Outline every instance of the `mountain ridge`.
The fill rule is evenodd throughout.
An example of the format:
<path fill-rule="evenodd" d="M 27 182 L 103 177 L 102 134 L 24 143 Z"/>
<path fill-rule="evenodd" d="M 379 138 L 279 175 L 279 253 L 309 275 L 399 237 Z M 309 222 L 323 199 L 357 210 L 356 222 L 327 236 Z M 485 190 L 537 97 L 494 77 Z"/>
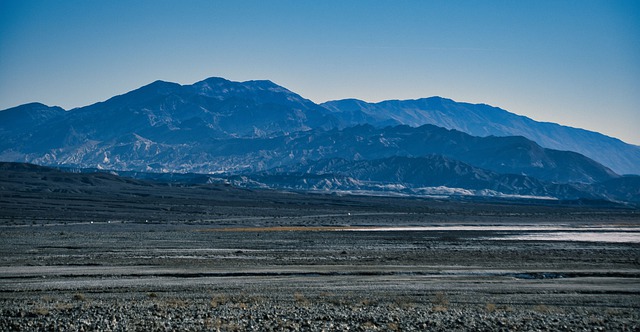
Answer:
<path fill-rule="evenodd" d="M 474 104 L 454 101 L 442 96 L 407 100 L 389 100 L 373 103 L 355 99 L 346 99 L 327 102 L 320 104 L 331 111 L 333 115 L 354 123 L 367 123 L 379 126 L 386 126 L 390 123 L 411 125 L 415 127 L 425 124 L 431 124 L 450 129 L 456 129 L 477 136 L 523 136 L 536 142 L 542 146 L 553 149 L 578 152 L 604 164 L 621 174 L 640 174 L 640 146 L 626 143 L 619 139 L 596 132 L 562 125 L 550 122 L 539 122 L 525 116 L 514 114 L 503 109 L 485 104 Z M 463 112 L 465 117 L 453 117 L 452 112 Z"/>
<path fill-rule="evenodd" d="M 600 197 L 593 184 L 621 179 L 613 170 L 579 153 L 547 148 L 523 135 L 500 136 L 491 134 L 491 130 L 513 131 L 514 118 L 532 120 L 485 104 L 458 103 L 450 99 L 433 97 L 409 101 L 395 100 L 372 104 L 354 99 L 321 106 L 269 80 L 234 82 L 218 77 L 211 77 L 190 85 L 183 85 L 159 80 L 104 101 L 67 111 L 37 103 L 23 105 L 0 112 L 0 161 L 27 162 L 43 165 L 106 169 L 118 171 L 220 174 L 235 177 L 259 176 L 280 177 L 284 174 L 268 173 L 273 169 L 291 167 L 314 161 L 342 158 L 352 170 L 331 180 L 313 170 L 295 175 L 302 184 L 311 179 L 355 187 L 373 178 L 375 170 L 355 172 L 355 168 L 365 165 L 374 166 L 373 160 L 392 160 L 398 170 L 408 170 L 410 165 L 425 181 L 438 171 L 433 165 L 457 165 L 458 169 L 467 169 L 467 173 L 442 173 L 443 178 L 461 177 L 484 178 L 483 187 L 521 194 L 507 181 L 525 181 L 531 185 L 527 192 L 535 195 L 548 192 L 568 197 L 568 193 L 547 188 L 571 184 L 589 198 Z M 482 130 L 486 135 L 474 135 L 449 126 L 470 130 Z M 634 180 L 620 180 L 633 193 Z M 609 185 L 611 197 L 623 197 Z M 419 171 L 415 160 L 423 161 L 425 170 Z M 417 124 L 427 120 L 446 125 Z M 412 179 L 410 185 L 422 185 L 419 179 Z M 514 122 L 526 128 L 527 122 Z"/>
<path fill-rule="evenodd" d="M 299 190 L 349 191 L 385 192 L 413 196 L 435 195 L 440 196 L 470 196 L 515 197 L 545 199 L 597 199 L 603 196 L 593 190 L 601 184 L 590 185 L 560 184 L 545 182 L 525 175 L 497 173 L 438 155 L 419 157 L 405 157 L 395 156 L 379 159 L 353 161 L 340 158 L 325 159 L 272 169 L 257 173 L 247 174 L 246 178 L 233 177 L 234 184 L 250 187 L 281 188 Z M 636 194 L 624 196 L 612 191 L 606 198 L 615 200 L 623 197 L 629 201 L 640 201 L 640 195 Z M 312 178 L 304 174 L 314 174 Z"/>

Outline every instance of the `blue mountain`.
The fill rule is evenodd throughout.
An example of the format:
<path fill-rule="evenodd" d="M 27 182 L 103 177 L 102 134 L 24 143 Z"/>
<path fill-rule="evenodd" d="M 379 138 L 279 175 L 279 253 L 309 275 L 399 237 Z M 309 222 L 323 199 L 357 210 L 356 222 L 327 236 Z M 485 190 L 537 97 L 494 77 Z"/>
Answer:
<path fill-rule="evenodd" d="M 222 78 L 210 78 L 190 85 L 158 81 L 99 103 L 66 111 L 61 108 L 34 103 L 0 111 L 0 161 L 35 163 L 41 165 L 140 172 L 216 174 L 220 176 L 269 179 L 273 188 L 283 188 L 285 182 L 271 181 L 295 173 L 296 182 L 305 183 L 314 179 L 324 183 L 332 176 L 344 188 L 361 186 L 362 182 L 388 183 L 395 182 L 408 186 L 438 186 L 457 185 L 480 192 L 484 189 L 519 195 L 548 195 L 556 197 L 634 197 L 635 179 L 623 178 L 606 165 L 634 161 L 636 148 L 599 134 L 553 124 L 539 123 L 490 106 L 460 103 L 437 97 L 411 101 L 391 101 L 373 104 L 355 100 L 336 101 L 318 105 L 270 81 L 233 82 Z M 602 163 L 570 149 L 551 149 L 529 136 L 565 144 L 574 144 L 588 150 L 607 148 L 610 164 Z M 612 188 L 618 183 L 632 189 L 621 192 Z"/>
<path fill-rule="evenodd" d="M 463 103 L 440 97 L 433 97 L 415 100 L 392 100 L 375 103 L 369 103 L 354 99 L 332 101 L 321 104 L 346 125 L 369 124 L 380 127 L 391 125 L 408 125 L 414 127 L 430 124 L 449 129 L 454 129 L 475 136 L 522 136 L 534 141 L 543 147 L 552 149 L 577 152 L 603 164 L 620 174 L 640 174 L 640 147 L 622 141 L 599 133 L 546 122 L 538 122 L 526 117 L 514 114 L 502 109 L 484 104 Z"/>

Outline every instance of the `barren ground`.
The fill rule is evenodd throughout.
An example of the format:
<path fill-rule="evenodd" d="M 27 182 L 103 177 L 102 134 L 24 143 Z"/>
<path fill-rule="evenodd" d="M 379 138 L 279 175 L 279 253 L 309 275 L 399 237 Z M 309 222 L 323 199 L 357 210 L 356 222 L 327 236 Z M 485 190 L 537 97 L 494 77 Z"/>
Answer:
<path fill-rule="evenodd" d="M 124 190 L 42 192 L 5 190 L 0 198 L 0 330 L 344 330 L 348 329 L 371 330 L 538 330 L 636 330 L 640 328 L 640 243 L 614 243 L 608 242 L 499 240 L 507 236 L 527 233 L 548 234 L 554 231 L 542 229 L 532 231 L 482 228 L 375 231 L 370 227 L 393 226 L 524 226 L 607 227 L 596 232 L 609 233 L 622 226 L 625 233 L 635 234 L 640 231 L 639 210 L 621 208 L 456 201 L 287 194 L 242 191 L 228 188 L 187 188 L 153 187 L 145 189 L 133 184 L 129 193 Z"/>

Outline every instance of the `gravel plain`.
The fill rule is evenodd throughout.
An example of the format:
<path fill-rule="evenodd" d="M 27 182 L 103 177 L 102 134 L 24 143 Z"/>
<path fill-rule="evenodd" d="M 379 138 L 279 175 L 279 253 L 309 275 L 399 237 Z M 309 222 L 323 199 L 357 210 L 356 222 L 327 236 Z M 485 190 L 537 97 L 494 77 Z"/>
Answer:
<path fill-rule="evenodd" d="M 255 330 L 360 331 L 464 330 L 633 331 L 640 329 L 640 273 L 639 269 L 640 245 L 632 243 L 607 243 L 482 240 L 483 236 L 494 238 L 496 233 L 464 232 L 396 231 L 392 232 L 296 230 L 249 228 L 228 230 L 192 225 L 94 224 L 80 226 L 36 226 L 4 228 L 0 280 L 0 330 L 145 331 Z"/>
<path fill-rule="evenodd" d="M 640 244 L 634 241 L 620 242 L 528 240 L 508 240 L 504 238 L 533 233 L 539 236 L 556 232 L 550 228 L 524 231 L 522 227 L 559 226 L 605 233 L 621 230 L 630 235 L 640 234 L 640 214 L 636 208 L 513 201 L 488 202 L 464 200 L 363 197 L 246 191 L 225 187 L 175 187 L 123 181 L 83 187 L 73 183 L 74 177 L 62 178 L 59 185 L 41 185 L 41 179 L 0 182 L 0 331 L 417 331 L 640 331 Z M 376 232 L 371 228 L 400 226 L 412 229 Z"/>

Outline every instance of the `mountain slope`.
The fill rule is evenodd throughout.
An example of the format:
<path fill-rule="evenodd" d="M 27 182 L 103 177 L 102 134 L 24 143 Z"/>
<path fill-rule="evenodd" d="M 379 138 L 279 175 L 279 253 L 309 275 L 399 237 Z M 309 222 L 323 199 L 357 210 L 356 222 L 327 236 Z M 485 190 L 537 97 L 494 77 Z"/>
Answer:
<path fill-rule="evenodd" d="M 101 142 L 118 139 L 125 135 L 136 134 L 156 142 L 165 143 L 172 141 L 185 142 L 227 137 L 255 137 L 287 132 L 308 130 L 312 128 L 330 128 L 336 125 L 335 120 L 317 105 L 269 81 L 232 82 L 219 78 L 210 78 L 192 85 L 183 85 L 159 81 L 105 101 L 59 114 L 52 124 L 51 117 L 40 110 L 35 116 L 27 105 L 1 112 L 0 118 L 12 117 L 17 119 L 21 113 L 23 122 L 31 121 L 28 127 L 20 127 L 17 131 L 31 133 L 17 138 L 27 145 L 36 145 L 42 150 L 46 150 L 67 147 L 66 141 L 73 140 L 79 143 L 92 141 Z M 3 122 L 3 136 L 13 136 L 8 122 Z M 38 119 L 32 118 L 40 114 Z"/>
<path fill-rule="evenodd" d="M 556 198 L 566 200 L 586 199 L 595 200 L 607 199 L 615 201 L 640 202 L 640 177 L 625 177 L 594 184 L 559 184 L 544 182 L 528 176 L 512 174 L 500 174 L 440 156 L 433 155 L 422 157 L 392 157 L 380 159 L 355 161 L 336 158 L 310 161 L 294 165 L 278 167 L 262 172 L 229 177 L 228 181 L 238 186 L 309 191 L 350 192 L 372 194 L 424 196 L 423 195 L 506 197 L 521 198 Z M 617 187 L 623 183 L 623 188 Z"/>
<path fill-rule="evenodd" d="M 278 135 L 315 128 L 331 128 L 337 126 L 337 121 L 318 105 L 292 92 L 269 81 L 232 82 L 221 78 L 210 78 L 190 85 L 181 85 L 169 82 L 157 81 L 125 94 L 113 97 L 103 102 L 67 111 L 55 107 L 51 108 L 41 104 L 29 104 L 0 112 L 0 160 L 8 161 L 31 162 L 46 165 L 76 165 L 84 167 L 97 167 L 101 165 L 111 168 L 126 169 L 137 163 L 155 164 L 160 159 L 170 161 L 181 160 L 186 164 L 191 164 L 189 155 L 180 154 L 196 143 L 205 143 L 213 140 L 236 137 L 251 138 Z M 180 171 L 165 165 L 159 169 L 169 171 Z"/>
<path fill-rule="evenodd" d="M 510 113 L 502 109 L 483 104 L 458 103 L 452 100 L 438 97 L 432 97 L 415 100 L 391 100 L 378 103 L 370 103 L 353 99 L 332 101 L 321 104 L 346 125 L 369 124 L 381 127 L 392 124 L 397 125 L 402 124 L 416 127 L 426 124 L 430 124 L 449 129 L 455 129 L 476 136 L 523 136 L 536 142 L 544 147 L 559 150 L 578 152 L 607 166 L 618 173 L 623 174 L 629 173 L 640 174 L 640 147 L 624 143 L 620 140 L 591 131 L 563 126 L 553 123 L 538 122 L 529 118 Z"/>
<path fill-rule="evenodd" d="M 640 203 L 640 176 L 631 175 L 609 180 L 595 184 L 594 187 L 597 194 L 606 199 Z"/>
<path fill-rule="evenodd" d="M 351 161 L 339 158 L 322 160 L 269 170 L 266 174 L 291 173 L 314 174 L 322 175 L 330 174 L 348 177 L 363 181 L 375 182 L 387 185 L 396 185 L 410 187 L 434 187 L 443 186 L 455 188 L 478 189 L 488 189 L 513 194 L 541 195 L 544 193 L 532 191 L 543 187 L 539 180 L 520 175 L 503 175 L 466 164 L 462 162 L 437 155 L 432 155 L 416 158 L 395 156 L 382 159 Z"/>
<path fill-rule="evenodd" d="M 48 149 L 37 149 L 45 145 L 51 137 L 47 132 L 50 126 L 56 127 L 55 123 L 66 115 L 65 111 L 59 107 L 50 107 L 40 103 L 30 103 L 5 110 L 0 113 L 0 151 L 0 155 L 4 155 L 13 151 L 19 151 L 23 153 L 36 152 L 42 152 Z M 20 155 L 16 154 L 15 157 L 20 158 Z"/>
<path fill-rule="evenodd" d="M 496 121 L 483 125 L 498 128 L 514 115 L 485 105 L 486 110 L 470 117 L 471 111 L 455 109 L 457 103 L 445 99 L 421 100 L 410 112 L 401 110 L 407 102 L 395 101 L 398 113 L 384 113 L 391 109 L 353 100 L 347 102 L 350 112 L 324 108 L 270 81 L 233 82 L 220 78 L 210 78 L 190 85 L 158 81 L 100 103 L 68 111 L 39 104 L 30 104 L 0 112 L 0 160 L 36 163 L 42 165 L 165 173 L 193 173 L 256 176 L 282 177 L 289 173 L 303 188 L 307 179 L 346 188 L 362 186 L 358 181 L 403 185 L 402 181 L 411 186 L 460 186 L 476 190 L 493 190 L 515 194 L 572 196 L 571 191 L 620 178 L 615 172 L 599 163 L 575 152 L 548 149 L 522 136 L 473 136 L 461 131 L 426 125 L 416 127 L 391 124 L 407 122 L 412 125 L 425 121 L 425 113 L 418 108 L 452 108 L 432 118 L 452 126 L 465 123 L 457 120 L 466 116 L 478 123 L 491 118 Z M 347 169 L 333 169 L 331 173 L 322 173 L 319 164 L 329 160 L 336 166 L 340 159 Z M 316 166 L 305 172 L 287 168 L 314 162 Z M 621 193 L 611 188 L 613 184 L 601 188 L 601 193 L 619 197 Z M 377 125 L 346 126 L 351 122 L 361 121 Z M 273 168 L 281 168 L 284 173 L 267 173 Z M 477 129 L 467 122 L 466 130 Z"/>
<path fill-rule="evenodd" d="M 165 135 L 155 140 L 134 133 L 124 133 L 117 137 L 103 141 L 95 140 L 74 141 L 67 139 L 68 144 L 43 154 L 32 153 L 24 158 L 29 162 L 48 165 L 66 165 L 74 167 L 163 172 L 193 172 L 200 173 L 260 171 L 279 166 L 296 164 L 304 161 L 331 158 L 342 158 L 348 160 L 370 160 L 395 156 L 418 157 L 436 154 L 499 173 L 517 174 L 535 177 L 546 181 L 591 183 L 615 178 L 619 176 L 605 167 L 577 153 L 546 149 L 522 137 L 475 137 L 458 131 L 427 125 L 416 128 L 405 126 L 378 128 L 366 125 L 342 129 L 304 131 L 270 137 L 238 138 L 213 138 L 196 140 L 191 136 L 172 135 L 172 131 L 161 131 L 155 135 Z M 95 131 L 94 136 L 107 135 L 97 131 L 105 129 L 97 126 L 93 129 L 86 127 L 85 132 Z"/>
<path fill-rule="evenodd" d="M 295 160 L 315 160 L 331 158 L 342 158 L 348 160 L 368 160 L 385 158 L 394 156 L 419 157 L 436 154 L 499 173 L 521 174 L 535 177 L 545 181 L 593 183 L 618 177 L 615 173 L 603 166 L 577 153 L 546 149 L 522 137 L 476 137 L 457 131 L 427 125 L 416 128 L 405 126 L 388 127 L 380 129 L 369 126 L 358 126 L 341 130 L 321 131 L 312 131 L 290 136 L 286 143 L 281 143 L 286 149 L 277 149 L 271 154 L 264 154 L 263 160 L 267 167 L 295 163 Z"/>

